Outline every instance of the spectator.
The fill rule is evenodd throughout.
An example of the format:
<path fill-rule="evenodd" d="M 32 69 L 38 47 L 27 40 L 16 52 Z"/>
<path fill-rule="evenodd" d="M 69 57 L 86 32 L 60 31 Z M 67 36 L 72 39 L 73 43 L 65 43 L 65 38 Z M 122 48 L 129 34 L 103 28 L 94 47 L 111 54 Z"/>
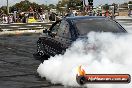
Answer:
<path fill-rule="evenodd" d="M 44 12 L 42 16 L 43 20 L 44 22 L 45 20 L 45 14 Z"/>
<path fill-rule="evenodd" d="M 9 23 L 13 23 L 13 15 L 9 15 Z"/>

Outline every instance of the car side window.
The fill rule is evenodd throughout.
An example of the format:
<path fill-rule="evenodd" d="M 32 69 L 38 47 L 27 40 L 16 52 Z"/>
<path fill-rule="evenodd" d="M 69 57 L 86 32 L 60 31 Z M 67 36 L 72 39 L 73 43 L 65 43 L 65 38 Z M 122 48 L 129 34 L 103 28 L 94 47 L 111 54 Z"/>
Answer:
<path fill-rule="evenodd" d="M 71 38 L 71 36 L 69 30 L 69 24 L 66 20 L 62 20 L 59 27 L 57 34 L 59 36 L 67 38 Z"/>
<path fill-rule="evenodd" d="M 58 32 L 61 21 L 59 22 L 57 22 L 51 29 L 52 33 L 57 33 Z"/>

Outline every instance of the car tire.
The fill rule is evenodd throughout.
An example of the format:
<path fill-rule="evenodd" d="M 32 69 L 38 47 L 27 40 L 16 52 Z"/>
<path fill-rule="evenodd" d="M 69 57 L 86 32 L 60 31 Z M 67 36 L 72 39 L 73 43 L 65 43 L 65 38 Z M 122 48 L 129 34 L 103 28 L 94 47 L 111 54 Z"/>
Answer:
<path fill-rule="evenodd" d="M 35 53 L 34 52 L 33 56 L 36 60 L 45 61 L 43 60 L 48 60 L 49 56 L 47 55 L 43 55 L 41 56 L 39 52 Z"/>

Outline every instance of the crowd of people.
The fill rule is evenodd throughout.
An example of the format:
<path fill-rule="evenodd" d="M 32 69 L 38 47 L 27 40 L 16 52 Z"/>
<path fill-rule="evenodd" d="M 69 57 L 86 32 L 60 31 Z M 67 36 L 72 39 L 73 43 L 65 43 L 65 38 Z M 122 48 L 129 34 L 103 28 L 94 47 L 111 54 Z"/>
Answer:
<path fill-rule="evenodd" d="M 31 6 L 29 9 L 29 11 L 25 12 L 20 12 L 14 11 L 14 12 L 7 15 L 5 14 L 1 14 L 0 19 L 1 17 L 0 22 L 3 23 L 24 23 L 39 22 L 45 22 L 52 21 L 56 21 L 57 17 L 56 19 L 57 13 L 46 11 L 44 11 L 41 7 L 38 11 L 34 11 Z M 85 16 L 83 15 L 96 16 L 112 16 L 112 12 L 107 11 L 103 13 L 102 13 L 99 11 L 92 11 L 94 10 L 85 12 L 81 12 L 73 11 L 73 10 L 68 13 L 64 15 L 63 13 L 62 15 L 63 15 L 62 17 L 67 16 L 83 16 L 81 15 Z M 61 17 L 61 14 L 60 16 Z"/>
<path fill-rule="evenodd" d="M 4 14 L 3 13 L 0 17 L 0 22 L 3 23 L 29 23 L 30 20 L 33 20 L 37 22 L 37 21 L 40 22 L 46 22 L 47 20 L 47 19 L 51 21 L 55 21 L 55 18 L 56 14 L 54 13 L 43 13 L 39 14 L 35 12 L 23 12 L 19 13 L 15 12 L 13 13 L 8 15 Z"/>
<path fill-rule="evenodd" d="M 51 21 L 55 21 L 56 19 L 56 15 L 58 14 L 51 12 L 50 12 L 46 10 L 41 9 L 43 8 L 38 9 L 40 10 L 34 11 L 30 6 L 29 11 L 23 12 L 14 11 L 13 13 L 7 14 L 9 15 L 2 13 L 4 14 L 0 14 L 0 23 L 23 23 L 38 22 L 42 22 Z"/>

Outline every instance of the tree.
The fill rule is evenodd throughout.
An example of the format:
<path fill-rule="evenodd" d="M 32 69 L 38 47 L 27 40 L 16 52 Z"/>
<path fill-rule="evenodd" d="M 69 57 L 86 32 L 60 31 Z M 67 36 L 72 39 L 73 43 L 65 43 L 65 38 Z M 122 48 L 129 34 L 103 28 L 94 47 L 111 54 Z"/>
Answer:
<path fill-rule="evenodd" d="M 57 5 L 57 10 L 61 11 L 62 9 L 59 7 L 65 7 L 68 11 L 69 7 L 71 9 L 75 9 L 75 10 L 79 9 L 83 7 L 83 4 L 81 0 L 61 0 L 63 1 L 59 1 Z"/>
<path fill-rule="evenodd" d="M 18 3 L 17 3 L 11 7 L 10 6 L 10 11 L 13 12 L 15 10 L 25 12 L 25 11 L 29 11 L 29 8 L 32 7 L 34 9 L 38 9 L 39 7 L 39 5 L 34 2 L 32 3 L 27 0 L 23 0 L 25 1 L 22 1 Z"/>
<path fill-rule="evenodd" d="M 83 4 L 81 0 L 69 0 L 67 7 L 70 8 L 74 9 L 78 9 L 78 6 L 82 7 L 83 5 L 81 4 Z"/>
<path fill-rule="evenodd" d="M 10 12 L 13 12 L 15 10 L 19 12 L 19 11 L 24 12 L 29 11 L 29 8 L 32 7 L 34 11 L 38 11 L 38 10 L 40 7 L 44 10 L 50 10 L 51 8 L 55 9 L 57 7 L 55 5 L 51 4 L 47 5 L 43 4 L 40 5 L 34 2 L 30 2 L 29 0 L 26 0 L 22 1 L 18 3 L 17 3 L 14 5 L 10 7 Z"/>
<path fill-rule="evenodd" d="M 104 11 L 105 10 L 109 10 L 109 6 L 110 5 L 106 4 L 104 5 L 103 6 Z"/>
<path fill-rule="evenodd" d="M 43 10 L 48 10 L 49 11 L 50 10 L 48 6 L 43 4 L 38 7 L 42 7 Z"/>
<path fill-rule="evenodd" d="M 60 0 L 56 6 L 56 9 L 60 12 L 64 10 L 60 7 L 65 7 L 63 6 L 67 5 L 67 2 L 64 2 L 64 0 L 61 1 Z"/>
<path fill-rule="evenodd" d="M 129 1 L 128 4 L 132 4 L 132 1 Z"/>
<path fill-rule="evenodd" d="M 7 13 L 7 6 L 2 6 L 0 9 L 0 13 L 8 14 Z"/>
<path fill-rule="evenodd" d="M 51 9 L 55 9 L 57 7 L 53 4 L 49 4 L 48 8 L 49 7 Z"/>

